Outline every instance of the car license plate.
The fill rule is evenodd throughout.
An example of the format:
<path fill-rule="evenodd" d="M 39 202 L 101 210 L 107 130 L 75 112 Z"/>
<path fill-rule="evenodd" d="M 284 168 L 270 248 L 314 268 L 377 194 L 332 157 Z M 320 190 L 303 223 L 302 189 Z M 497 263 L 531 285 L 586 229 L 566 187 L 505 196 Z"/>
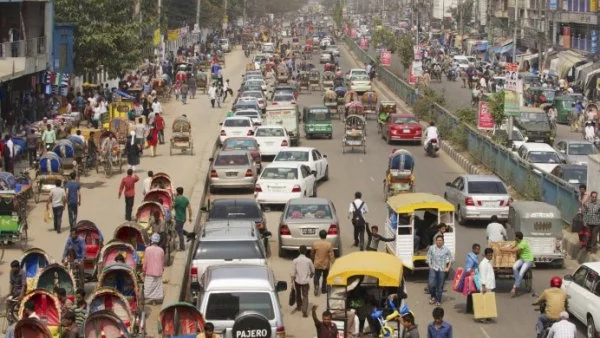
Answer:
<path fill-rule="evenodd" d="M 403 129 L 403 133 L 410 133 L 410 129 Z"/>
<path fill-rule="evenodd" d="M 227 172 L 226 175 L 228 177 L 232 177 L 237 176 L 238 173 L 236 172 Z"/>
<path fill-rule="evenodd" d="M 274 144 L 274 142 L 266 142 L 266 145 L 269 146 L 273 146 Z"/>
<path fill-rule="evenodd" d="M 282 192 L 284 191 L 284 187 L 275 186 L 271 186 L 270 188 L 269 186 L 269 190 L 273 192 Z"/>
<path fill-rule="evenodd" d="M 305 235 L 315 235 L 316 233 L 316 228 L 303 228 L 302 230 L 302 234 Z"/>
<path fill-rule="evenodd" d="M 484 206 L 487 207 L 494 207 L 498 206 L 498 202 L 496 201 L 486 201 L 488 202 L 484 202 Z"/>

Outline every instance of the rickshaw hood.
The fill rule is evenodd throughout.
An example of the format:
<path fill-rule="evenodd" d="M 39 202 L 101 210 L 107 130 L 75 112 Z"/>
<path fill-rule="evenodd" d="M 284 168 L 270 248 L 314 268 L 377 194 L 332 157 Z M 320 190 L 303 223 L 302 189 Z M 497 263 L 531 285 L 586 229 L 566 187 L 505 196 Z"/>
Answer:
<path fill-rule="evenodd" d="M 455 212 L 455 207 L 441 196 L 425 193 L 405 193 L 407 194 L 398 195 L 388 198 L 387 203 L 389 207 L 397 213 L 410 213 L 420 209 L 436 209 L 440 211 L 451 212 Z"/>
<path fill-rule="evenodd" d="M 378 279 L 379 286 L 384 287 L 399 287 L 403 278 L 403 264 L 400 259 L 390 254 L 379 252 L 361 251 L 363 252 L 356 252 L 343 256 L 335 261 L 330 270 L 327 280 L 327 285 L 347 286 L 349 278 L 354 276 L 363 275 L 374 277 Z"/>

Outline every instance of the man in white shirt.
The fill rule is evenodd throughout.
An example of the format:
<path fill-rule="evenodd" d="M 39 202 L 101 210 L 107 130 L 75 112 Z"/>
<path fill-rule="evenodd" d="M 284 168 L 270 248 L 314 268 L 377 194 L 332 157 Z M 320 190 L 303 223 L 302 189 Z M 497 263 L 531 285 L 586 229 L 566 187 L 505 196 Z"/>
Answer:
<path fill-rule="evenodd" d="M 548 333 L 547 338 L 575 338 L 577 332 L 576 325 L 569 321 L 569 316 L 568 312 L 564 311 L 560 313 L 560 321 L 552 325 Z"/>
<path fill-rule="evenodd" d="M 146 195 L 151 189 L 151 184 L 153 176 L 153 171 L 148 171 L 148 176 L 143 182 L 143 195 Z"/>
<path fill-rule="evenodd" d="M 158 100 L 157 98 L 154 98 L 152 105 L 152 111 L 155 113 L 162 112 L 162 108 L 161 104 Z"/>
<path fill-rule="evenodd" d="M 500 242 L 506 240 L 507 236 L 507 232 L 503 225 L 498 222 L 498 217 L 495 215 L 491 217 L 491 223 L 488 224 L 486 230 L 486 235 L 489 242 Z"/>
<path fill-rule="evenodd" d="M 364 235 L 366 228 L 366 222 L 364 217 L 368 212 L 368 208 L 366 203 L 362 199 L 362 192 L 355 192 L 355 200 L 349 204 L 348 218 L 351 219 L 354 230 L 354 242 L 353 246 L 360 247 L 361 252 L 364 248 Z"/>
<path fill-rule="evenodd" d="M 478 268 L 479 270 L 479 276 L 481 284 L 481 293 L 492 292 L 495 290 L 496 284 L 495 275 L 492 264 L 493 254 L 493 249 L 487 247 L 484 251 L 484 257 L 479 264 Z M 486 318 L 481 321 L 488 321 L 492 319 Z"/>
<path fill-rule="evenodd" d="M 429 143 L 432 139 L 438 139 L 439 137 L 439 133 L 437 127 L 436 127 L 434 122 L 430 122 L 430 126 L 426 128 L 423 134 L 425 138 L 425 142 L 423 143 L 425 151 L 426 150 Z"/>

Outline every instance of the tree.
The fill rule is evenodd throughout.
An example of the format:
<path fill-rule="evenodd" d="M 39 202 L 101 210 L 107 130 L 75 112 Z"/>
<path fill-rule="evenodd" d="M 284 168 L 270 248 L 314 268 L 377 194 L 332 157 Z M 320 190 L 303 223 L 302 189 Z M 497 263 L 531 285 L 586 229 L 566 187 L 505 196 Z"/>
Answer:
<path fill-rule="evenodd" d="M 140 0 L 143 21 L 135 17 L 133 1 L 124 2 L 116 0 L 55 0 L 56 22 L 72 23 L 76 28 L 75 34 L 74 57 L 75 72 L 81 75 L 87 72 L 96 74 L 102 66 L 112 78 L 123 76 L 127 72 L 137 67 L 144 57 L 150 56 L 143 53 L 150 51 L 152 46 L 152 32 L 158 24 L 156 6 L 154 1 L 146 0 Z"/>
<path fill-rule="evenodd" d="M 396 45 L 397 47 L 397 52 L 399 56 L 404 69 L 405 70 L 410 67 L 414 58 L 414 46 L 415 44 L 412 35 L 407 33 L 402 35 L 397 41 Z"/>
<path fill-rule="evenodd" d="M 501 91 L 494 94 L 487 100 L 489 103 L 489 109 L 492 114 L 494 121 L 495 125 L 497 126 L 501 125 L 504 118 L 505 118 L 504 111 L 504 102 L 505 98 L 504 95 L 504 91 Z"/>

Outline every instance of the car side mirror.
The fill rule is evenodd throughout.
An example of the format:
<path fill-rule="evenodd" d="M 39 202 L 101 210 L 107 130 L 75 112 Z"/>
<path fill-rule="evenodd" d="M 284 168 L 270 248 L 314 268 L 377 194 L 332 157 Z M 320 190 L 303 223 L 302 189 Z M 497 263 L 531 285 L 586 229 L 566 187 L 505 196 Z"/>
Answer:
<path fill-rule="evenodd" d="M 327 155 L 325 154 L 323 154 L 323 158 L 327 158 Z"/>
<path fill-rule="evenodd" d="M 220 122 L 219 125 L 222 126 L 223 124 L 223 122 Z"/>
<path fill-rule="evenodd" d="M 283 281 L 278 281 L 276 285 L 276 290 L 277 292 L 286 291 L 287 289 L 287 282 Z"/>
<path fill-rule="evenodd" d="M 209 162 L 213 162 L 214 161 L 214 157 L 213 159 L 212 157 L 208 159 Z"/>
<path fill-rule="evenodd" d="M 565 274 L 567 275 L 564 275 L 563 279 L 567 281 L 573 281 L 573 276 L 569 274 Z"/>

